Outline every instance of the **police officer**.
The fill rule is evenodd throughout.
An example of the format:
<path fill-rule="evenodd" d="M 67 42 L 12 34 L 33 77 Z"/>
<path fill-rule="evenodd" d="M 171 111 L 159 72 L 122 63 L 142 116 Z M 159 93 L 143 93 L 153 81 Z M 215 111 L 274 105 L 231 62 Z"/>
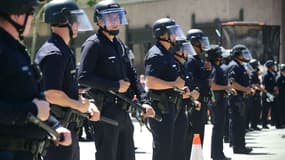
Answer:
<path fill-rule="evenodd" d="M 153 34 L 156 40 L 156 44 L 150 48 L 145 58 L 145 67 L 146 83 L 149 90 L 149 94 L 152 100 L 152 104 L 157 114 L 161 114 L 163 121 L 159 122 L 150 119 L 150 124 L 153 137 L 153 160 L 168 160 L 172 159 L 172 153 L 174 145 L 173 144 L 174 137 L 175 119 L 177 114 L 176 109 L 177 102 L 182 99 L 182 96 L 178 93 L 174 91 L 174 88 L 182 89 L 185 85 L 185 81 L 180 77 L 178 70 L 178 65 L 173 55 L 177 50 L 176 40 L 186 38 L 180 26 L 176 24 L 174 20 L 167 18 L 163 18 L 154 22 L 152 29 L 153 30 Z"/>
<path fill-rule="evenodd" d="M 128 113 L 129 107 L 128 103 L 116 96 L 118 94 L 131 98 L 130 91 L 137 95 L 138 99 L 143 103 L 142 107 L 146 109 L 145 117 L 153 117 L 155 113 L 150 104 L 145 92 L 140 83 L 134 68 L 131 64 L 129 57 L 128 59 L 127 50 L 124 44 L 117 36 L 121 25 L 127 24 L 126 11 L 116 2 L 112 0 L 99 1 L 95 6 L 94 21 L 100 29 L 85 41 L 82 47 L 82 55 L 79 70 L 79 83 L 93 89 L 91 91 L 95 96 L 95 100 L 100 103 L 102 115 L 118 121 L 120 126 L 116 127 L 99 122 L 94 125 L 95 132 L 96 160 L 134 160 L 135 158 L 133 135 L 133 126 Z M 109 93 L 114 93 L 115 91 L 116 95 Z"/>
<path fill-rule="evenodd" d="M 193 46 L 197 54 L 190 58 L 189 62 L 187 67 L 189 72 L 193 75 L 194 81 L 198 86 L 200 90 L 200 96 L 199 101 L 201 102 L 202 106 L 201 110 L 199 111 L 194 111 L 191 118 L 192 120 L 193 129 L 193 133 L 199 133 L 202 141 L 203 141 L 204 131 L 204 125 L 206 124 L 207 120 L 207 114 L 208 104 L 210 103 L 211 97 L 211 92 L 209 84 L 209 80 L 212 68 L 211 63 L 205 60 L 204 56 L 205 58 L 204 52 L 210 48 L 208 37 L 204 34 L 204 32 L 199 29 L 190 29 L 187 33 L 187 40 L 189 40 Z"/>
<path fill-rule="evenodd" d="M 279 67 L 280 73 L 278 76 L 276 82 L 277 80 L 277 86 L 279 90 L 279 96 L 278 94 L 279 104 L 280 114 L 279 114 L 281 118 L 281 125 L 278 127 L 283 128 L 284 128 L 285 122 L 285 117 L 284 119 L 285 111 L 284 106 L 283 106 L 285 103 L 285 64 L 280 64 L 280 69 Z"/>
<path fill-rule="evenodd" d="M 212 115 L 213 127 L 212 138 L 211 157 L 215 160 L 227 160 L 231 159 L 229 158 L 224 155 L 223 148 L 223 139 L 225 124 L 225 119 L 227 103 L 227 96 L 228 96 L 227 92 L 231 90 L 231 86 L 229 85 L 228 84 L 228 79 L 227 72 L 225 71 L 220 67 L 222 63 L 222 51 L 220 47 L 213 47 L 206 52 L 207 59 L 211 62 L 213 68 L 211 76 L 211 88 L 213 91 L 213 95 L 215 100 L 213 105 L 212 108 Z"/>
<path fill-rule="evenodd" d="M 251 54 L 249 50 L 243 45 L 237 44 L 239 45 L 235 45 L 232 49 L 231 52 L 233 59 L 230 63 L 229 66 L 230 67 L 229 74 L 229 79 L 233 88 L 237 91 L 237 94 L 232 96 L 230 100 L 231 108 L 232 114 L 231 112 L 232 126 L 232 136 L 233 152 L 236 153 L 245 154 L 249 154 L 252 150 L 252 148 L 246 147 L 245 144 L 245 136 L 246 114 L 246 104 L 247 96 L 254 93 L 254 89 L 251 88 L 249 82 L 249 77 L 243 63 L 248 62 L 251 58 Z"/>
<path fill-rule="evenodd" d="M 231 131 L 230 127 L 231 125 L 230 120 L 231 122 L 230 115 L 230 104 L 229 99 L 231 95 L 235 93 L 233 89 L 232 88 L 232 92 L 228 92 L 227 103 L 225 119 L 226 119 L 225 122 L 224 142 L 227 143 L 232 143 L 230 142 L 231 138 L 230 139 L 231 134 L 230 131 Z M 228 78 L 229 68 L 229 63 L 231 62 L 232 58 L 229 49 L 222 49 L 222 56 L 223 62 L 220 67 L 221 67 L 224 72 L 226 72 Z"/>
<path fill-rule="evenodd" d="M 259 78 L 259 63 L 256 59 L 252 59 L 249 63 L 253 70 L 250 75 L 250 83 L 252 87 L 256 90 L 255 94 L 249 99 L 251 102 L 252 108 L 251 113 L 249 116 L 251 124 L 251 128 L 254 130 L 261 130 L 257 125 L 260 120 L 261 106 L 261 92 L 264 92 L 264 88 L 261 86 L 261 82 Z"/>
<path fill-rule="evenodd" d="M 267 92 L 273 96 L 275 95 L 276 97 L 276 93 L 278 89 L 276 85 L 276 77 L 277 75 L 274 69 L 274 61 L 272 60 L 267 60 L 264 65 L 267 69 L 267 70 L 263 75 L 262 80 L 262 84 L 264 85 L 266 92 Z M 262 99 L 263 103 L 262 114 L 262 125 L 264 129 L 268 129 L 270 128 L 266 125 L 268 124 L 267 117 L 270 107 L 272 112 L 271 116 L 272 120 L 274 119 L 275 110 L 274 105 L 275 105 L 274 100 L 276 99 L 273 99 L 269 98 L 267 94 L 264 94 L 263 98 Z"/>
<path fill-rule="evenodd" d="M 60 142 L 56 142 L 57 144 L 68 145 L 71 143 L 70 134 L 68 130 L 60 126 L 58 121 L 52 117 L 49 116 L 50 107 L 48 102 L 42 99 L 37 83 L 39 79 L 37 76 L 39 72 L 35 72 L 35 67 L 32 66 L 30 60 L 26 47 L 21 42 L 22 38 L 27 35 L 30 29 L 34 10 L 38 4 L 38 0 L 9 0 L 9 1 L 0 1 L 0 76 L 0 86 L 1 90 L 0 97 L 0 160 L 38 160 L 43 153 L 45 148 L 47 137 L 47 133 L 43 130 L 31 123 L 27 122 L 28 113 L 34 115 L 41 120 L 45 121 L 58 131 L 58 132 L 63 134 L 64 140 Z"/>
<path fill-rule="evenodd" d="M 80 9 L 75 2 L 68 0 L 56 1 L 58 0 L 53 0 L 46 4 L 44 8 L 44 22 L 50 25 L 52 33 L 48 40 L 42 46 L 37 53 L 35 61 L 40 67 L 43 73 L 43 78 L 41 82 L 41 88 L 44 92 L 47 100 L 52 103 L 51 110 L 52 114 L 59 119 L 64 126 L 68 127 L 72 135 L 72 145 L 68 146 L 61 146 L 51 145 L 44 159 L 49 160 L 77 160 L 80 158 L 79 153 L 79 145 L 77 131 L 81 127 L 83 120 L 75 111 L 85 113 L 89 112 L 92 121 L 97 121 L 99 118 L 99 112 L 95 105 L 86 99 L 79 99 L 78 92 L 78 85 L 77 81 L 75 55 L 69 47 L 69 42 L 77 36 L 78 31 L 92 29 L 91 25 L 84 11 Z"/>
<path fill-rule="evenodd" d="M 182 40 L 176 40 L 177 51 L 173 53 L 177 64 L 178 72 L 180 76 L 185 82 L 185 87 L 179 91 L 182 95 L 182 100 L 177 107 L 177 114 L 175 122 L 174 136 L 174 140 L 173 145 L 174 146 L 173 151 L 172 159 L 183 160 L 188 159 L 190 156 L 187 151 L 188 151 L 189 147 L 188 145 L 193 143 L 188 141 L 193 139 L 188 135 L 192 135 L 192 129 L 190 125 L 189 126 L 191 114 L 194 109 L 199 110 L 200 104 L 197 100 L 199 96 L 199 90 L 195 84 L 192 75 L 188 72 L 186 67 L 188 62 L 188 57 L 196 55 L 195 51 L 192 46 L 190 42 L 185 39 Z"/>

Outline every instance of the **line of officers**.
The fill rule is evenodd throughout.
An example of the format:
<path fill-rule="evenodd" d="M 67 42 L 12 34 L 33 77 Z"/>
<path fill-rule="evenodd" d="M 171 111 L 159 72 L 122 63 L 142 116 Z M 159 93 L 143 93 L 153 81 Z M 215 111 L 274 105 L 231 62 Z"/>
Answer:
<path fill-rule="evenodd" d="M 230 102 L 231 133 L 229 137 L 233 146 L 234 153 L 250 153 L 252 149 L 245 146 L 245 138 L 247 97 L 254 95 L 256 90 L 277 95 L 276 87 L 280 90 L 279 95 L 284 97 L 284 64 L 280 77 L 272 88 L 271 83 L 272 77 L 267 77 L 268 81 L 264 81 L 266 89 L 262 89 L 257 81 L 252 82 L 244 64 L 252 59 L 248 49 L 242 45 L 237 45 L 232 48 L 231 53 L 232 60 L 224 63 L 228 56 L 223 56 L 224 50 L 220 47 L 210 47 L 207 36 L 200 30 L 192 29 L 185 35 L 179 25 L 173 19 L 163 18 L 153 23 L 153 35 L 157 42 L 149 50 L 145 58 L 145 75 L 148 92 L 145 91 L 129 58 L 129 49 L 118 37 L 120 26 L 128 24 L 125 10 L 115 0 L 104 0 L 96 3 L 93 22 L 100 28 L 82 44 L 80 64 L 77 74 L 74 52 L 70 49 L 70 45 L 80 31 L 92 30 L 92 26 L 83 10 L 78 7 L 76 3 L 70 0 L 51 0 L 44 7 L 44 22 L 50 25 L 51 35 L 38 51 L 32 64 L 27 50 L 22 41 L 30 29 L 34 12 L 39 4 L 38 0 L 11 0 L 0 2 L 0 141 L 0 160 L 80 160 L 78 133 L 86 116 L 93 123 L 96 152 L 95 156 L 96 160 L 135 160 L 135 150 L 133 136 L 133 125 L 129 115 L 130 107 L 128 103 L 112 93 L 131 98 L 136 95 L 144 110 L 142 117 L 147 118 L 153 138 L 153 160 L 190 159 L 193 133 L 199 133 L 203 141 L 204 126 L 207 122 L 207 110 L 211 107 L 213 124 L 212 147 L 211 157 L 215 160 L 225 160 L 230 159 L 223 154 L 223 139 L 225 127 L 227 108 Z M 62 135 L 63 139 L 48 136 L 46 129 L 31 122 L 26 119 L 30 113 Z M 79 94 L 79 84 L 91 92 L 95 101 L 94 103 Z M 118 122 L 118 127 L 99 121 L 102 116 L 110 118 Z M 161 122 L 153 118 L 159 114 L 162 118 Z M 268 68 L 268 74 L 273 73 Z"/>

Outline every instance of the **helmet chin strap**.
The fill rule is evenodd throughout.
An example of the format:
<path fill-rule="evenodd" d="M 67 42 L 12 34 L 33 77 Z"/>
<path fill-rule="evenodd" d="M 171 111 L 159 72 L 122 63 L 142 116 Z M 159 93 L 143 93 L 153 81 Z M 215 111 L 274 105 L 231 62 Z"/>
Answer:
<path fill-rule="evenodd" d="M 4 13 L 1 13 L 1 17 L 2 17 L 8 21 L 12 26 L 14 26 L 18 33 L 18 35 L 20 40 L 23 40 L 24 36 L 23 37 L 24 30 L 25 30 L 28 19 L 29 14 L 27 12 L 25 15 L 24 24 L 22 25 L 18 24 L 18 23 L 11 19 L 9 15 Z"/>
<path fill-rule="evenodd" d="M 106 26 L 102 27 L 100 25 L 100 28 L 109 34 L 113 36 L 115 36 L 119 34 L 119 30 L 108 30 Z"/>

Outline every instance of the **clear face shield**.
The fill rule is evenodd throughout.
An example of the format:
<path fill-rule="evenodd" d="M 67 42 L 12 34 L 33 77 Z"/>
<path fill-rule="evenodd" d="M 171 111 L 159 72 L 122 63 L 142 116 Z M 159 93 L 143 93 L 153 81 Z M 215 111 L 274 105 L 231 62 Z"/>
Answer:
<path fill-rule="evenodd" d="M 197 54 L 194 49 L 190 42 L 188 41 L 186 42 L 181 43 L 181 46 L 180 50 L 184 57 L 189 58 L 189 57 L 193 57 L 194 55 L 198 55 Z"/>
<path fill-rule="evenodd" d="M 241 51 L 241 54 L 245 62 L 249 62 L 252 58 L 252 54 L 251 53 L 248 49 L 245 49 Z"/>
<path fill-rule="evenodd" d="M 93 28 L 84 10 L 80 9 L 78 10 L 73 10 L 70 12 L 71 18 L 70 17 L 71 24 L 76 23 L 78 23 L 78 31 L 89 31 L 93 30 Z"/>
<path fill-rule="evenodd" d="M 206 51 L 210 49 L 211 47 L 210 48 L 210 43 L 208 37 L 207 36 L 203 36 L 200 40 L 201 45 L 201 49 L 204 51 Z"/>
<path fill-rule="evenodd" d="M 165 27 L 167 28 L 169 33 L 171 42 L 175 42 L 181 40 L 185 40 L 186 38 L 186 37 L 181 27 L 179 26 L 181 25 L 173 25 Z"/>
<path fill-rule="evenodd" d="M 114 26 L 124 25 L 128 24 L 127 18 L 126 16 L 126 12 L 125 10 L 121 8 L 116 8 L 118 9 L 111 9 L 105 10 L 100 12 L 101 16 L 101 18 L 103 21 L 103 25 L 107 27 Z"/>

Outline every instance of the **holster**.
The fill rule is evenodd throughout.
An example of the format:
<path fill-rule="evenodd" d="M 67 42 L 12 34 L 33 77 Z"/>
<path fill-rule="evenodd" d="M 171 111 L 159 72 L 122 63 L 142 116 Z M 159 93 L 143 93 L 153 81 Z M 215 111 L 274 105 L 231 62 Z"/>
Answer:
<path fill-rule="evenodd" d="M 60 121 L 62 126 L 66 128 L 68 127 L 69 123 L 74 122 L 75 122 L 77 127 L 78 127 L 82 126 L 84 118 L 77 114 L 71 111 L 73 110 L 69 108 L 65 108 L 52 104 L 51 107 L 51 111 L 52 115 L 53 115 Z"/>
<path fill-rule="evenodd" d="M 182 96 L 178 93 L 172 94 L 160 93 L 162 94 L 150 93 L 150 98 L 152 102 L 156 102 L 157 103 L 157 107 L 163 115 L 164 114 L 169 113 L 169 111 L 168 107 L 169 103 L 175 104 L 176 108 L 180 107 L 182 102 Z"/>
<path fill-rule="evenodd" d="M 47 147 L 49 146 L 49 142 L 46 138 L 46 140 L 37 140 L 25 139 L 21 138 L 1 137 L 0 140 L 0 150 L 19 151 L 30 152 L 34 155 L 45 155 Z"/>

